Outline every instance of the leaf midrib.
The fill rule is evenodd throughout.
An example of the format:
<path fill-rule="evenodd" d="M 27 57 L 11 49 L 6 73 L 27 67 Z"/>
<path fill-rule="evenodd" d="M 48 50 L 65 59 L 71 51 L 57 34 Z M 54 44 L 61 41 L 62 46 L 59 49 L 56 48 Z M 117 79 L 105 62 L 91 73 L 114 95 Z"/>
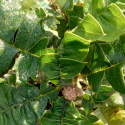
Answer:
<path fill-rule="evenodd" d="M 8 108 L 1 111 L 0 110 L 0 114 L 4 112 L 13 108 L 13 107 L 17 107 L 18 106 L 23 105 L 32 101 L 39 98 L 46 96 L 48 99 L 47 95 L 56 91 L 57 91 L 58 87 L 56 89 L 43 95 L 38 96 L 31 99 L 25 102 L 14 105 Z"/>
<path fill-rule="evenodd" d="M 125 61 L 119 63 L 109 66 L 111 67 L 107 67 L 101 70 L 99 70 L 95 72 L 85 75 L 82 76 L 87 77 L 88 77 L 88 76 L 99 72 L 104 71 L 111 68 L 121 64 L 124 63 L 125 63 Z"/>
<path fill-rule="evenodd" d="M 10 44 L 7 42 L 1 39 L 0 40 L 1 40 L 10 46 L 22 52 L 28 53 L 29 54 L 35 57 L 40 58 L 40 56 L 38 56 L 28 52 L 29 51 L 18 49 L 20 48 L 16 48 L 14 45 Z"/>

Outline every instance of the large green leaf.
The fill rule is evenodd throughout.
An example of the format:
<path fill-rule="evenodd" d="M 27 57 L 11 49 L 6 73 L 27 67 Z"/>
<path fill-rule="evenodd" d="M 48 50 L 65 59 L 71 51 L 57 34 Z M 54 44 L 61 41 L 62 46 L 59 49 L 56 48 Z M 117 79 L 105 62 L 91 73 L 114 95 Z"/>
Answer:
<path fill-rule="evenodd" d="M 125 21 L 124 23 L 125 17 L 121 11 L 116 4 L 110 4 L 107 8 L 107 10 L 101 13 L 99 18 L 98 16 L 97 19 L 101 25 L 104 31 L 107 35 L 102 37 L 101 39 L 100 37 L 100 40 L 105 41 L 112 41 L 118 38 L 123 32 L 125 28 Z M 116 32 L 111 32 L 111 31 L 115 31 Z"/>
<path fill-rule="evenodd" d="M 60 55 L 53 53 L 49 53 L 47 54 L 42 56 L 41 59 L 42 64 L 41 65 L 41 69 L 45 75 L 51 79 L 54 79 L 55 78 L 59 80 L 58 84 L 62 84 L 62 82 L 60 82 L 60 80 L 65 79 L 71 79 L 71 78 L 76 76 L 81 70 L 84 67 L 85 63 L 70 59 L 62 58 L 61 59 Z"/>
<path fill-rule="evenodd" d="M 54 89 L 54 88 L 48 92 L 44 93 L 40 93 L 40 91 L 35 87 L 29 84 L 25 84 L 21 85 L 20 86 L 17 90 L 15 87 L 11 86 L 10 86 L 6 84 L 1 83 L 0 86 L 0 122 L 1 125 L 7 125 L 5 124 L 15 125 L 19 124 L 20 125 L 28 125 L 33 124 L 31 125 L 36 125 L 37 119 L 38 118 L 40 118 L 44 112 L 45 109 L 47 105 L 47 96 L 58 90 Z M 42 84 L 41 90 L 42 92 L 42 89 L 47 90 Z M 57 93 L 56 95 L 52 98 L 56 98 L 57 97 Z"/>
<path fill-rule="evenodd" d="M 94 41 L 105 35 L 101 26 L 98 22 L 91 14 L 87 14 L 85 18 L 84 17 L 83 21 L 78 24 L 78 27 L 73 30 L 73 34 L 74 33 L 85 39 L 89 40 Z"/>
<path fill-rule="evenodd" d="M 106 6 L 104 6 L 108 4 L 104 4 L 105 2 L 105 0 L 89 0 L 91 1 L 86 1 L 87 6 L 85 6 L 86 8 L 87 13 L 89 12 L 91 14 L 95 17 L 98 22 L 102 26 L 103 30 L 106 35 L 100 38 L 101 41 L 108 41 L 108 42 L 112 41 L 116 39 L 122 34 L 125 29 L 125 17 L 118 6 L 116 4 L 112 3 L 110 5 Z"/>
<path fill-rule="evenodd" d="M 1 38 L 4 42 L 4 45 L 9 49 L 6 51 L 0 50 L 4 52 L 1 55 L 1 59 L 4 57 L 5 59 L 2 60 L 6 63 L 5 64 L 3 67 L 3 62 L 1 61 L 1 72 L 7 68 L 13 57 L 18 51 L 21 51 L 21 54 L 16 63 L 13 69 L 17 71 L 17 75 L 18 79 L 17 79 L 19 83 L 25 82 L 27 81 L 29 77 L 35 78 L 36 74 L 38 73 L 39 67 L 38 63 L 38 59 L 41 55 L 45 53 L 45 49 L 48 41 L 48 37 L 47 39 L 45 33 L 40 23 L 40 18 L 37 17 L 37 15 L 34 10 L 24 11 L 20 10 L 20 6 L 19 1 L 16 0 L 15 2 L 9 1 L 5 1 L 1 0 L 0 9 L 0 16 L 1 14 L 0 23 L 0 40 Z M 5 56 L 7 53 L 7 51 L 12 51 L 8 53 L 8 57 L 5 57 Z M 8 60 L 6 61 L 4 61 L 6 59 Z M 12 49 L 13 47 L 13 51 Z"/>
<path fill-rule="evenodd" d="M 61 44 L 58 50 L 57 49 L 57 53 L 50 53 L 46 54 L 41 57 L 41 69 L 49 79 L 53 80 L 55 81 L 51 81 L 58 85 L 64 83 L 63 80 L 69 79 L 73 79 L 71 78 L 74 77 L 80 72 L 81 72 L 82 68 L 84 67 L 85 63 L 81 62 L 87 55 L 89 51 L 89 41 L 86 40 L 78 36 L 77 35 L 70 32 L 66 32 L 64 38 L 64 39 Z M 76 44 L 77 42 L 77 46 Z M 71 46 L 72 44 L 72 48 Z M 77 56 L 78 55 L 80 56 Z"/>
<path fill-rule="evenodd" d="M 101 70 L 105 69 L 105 68 L 110 66 L 110 63 L 103 51 L 99 44 L 97 43 L 95 43 L 93 55 L 92 62 L 92 68 L 93 72 L 98 72 L 96 73 L 92 74 L 88 76 L 89 83 L 91 87 L 92 91 L 97 92 L 98 92 L 99 89 L 104 75 L 104 71 L 99 72 L 96 71 Z"/>
<path fill-rule="evenodd" d="M 50 113 L 50 111 L 47 111 L 39 121 L 40 124 L 41 122 L 41 125 L 50 125 L 48 124 L 59 125 L 57 124 L 64 125 L 66 124 L 71 125 L 76 125 L 80 124 L 85 125 L 92 125 L 92 124 L 85 116 L 81 115 L 75 107 L 76 106 L 72 103 L 74 102 L 70 102 L 66 100 L 62 97 L 60 97 L 54 104 L 52 109 Z"/>
<path fill-rule="evenodd" d="M 99 90 L 99 86 L 98 87 L 94 86 L 94 85 L 101 85 L 101 82 L 103 75 L 100 74 L 104 72 L 105 72 L 107 80 L 108 80 L 109 84 L 117 91 L 123 94 L 125 93 L 125 89 L 124 72 L 124 64 L 125 60 L 124 51 L 125 50 L 124 43 L 124 33 L 120 38 L 114 41 L 109 43 L 105 43 L 105 48 L 106 46 L 105 54 L 102 48 L 100 48 L 101 51 L 99 52 L 99 47 L 98 50 L 97 48 L 98 52 L 94 50 L 93 53 L 94 56 L 97 57 L 93 63 L 93 60 L 91 65 L 96 66 L 96 62 L 97 64 L 98 64 L 96 68 L 95 66 L 95 71 L 94 71 L 88 75 L 87 75 L 91 86 L 93 85 L 93 91 L 97 92 Z M 102 69 L 98 69 L 98 65 L 99 65 L 102 64 L 104 65 L 101 65 Z M 102 63 L 97 63 L 99 61 L 97 60 L 102 60 Z M 98 56 L 98 53 L 103 54 L 103 55 Z M 100 79 L 96 80 L 97 76 Z M 92 70 L 92 67 L 89 68 Z M 107 60 L 109 61 L 105 61 L 105 59 Z M 106 58 L 101 58 L 104 57 Z"/>

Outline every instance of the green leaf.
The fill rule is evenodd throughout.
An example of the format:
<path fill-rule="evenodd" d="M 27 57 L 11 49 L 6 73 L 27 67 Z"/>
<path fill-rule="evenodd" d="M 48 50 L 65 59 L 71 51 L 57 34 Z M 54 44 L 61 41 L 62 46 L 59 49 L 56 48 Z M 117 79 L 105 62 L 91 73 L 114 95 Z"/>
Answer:
<path fill-rule="evenodd" d="M 120 2 L 125 3 L 125 1 L 123 0 L 117 0 Z"/>
<path fill-rule="evenodd" d="M 106 77 L 108 81 L 112 86 L 115 90 L 123 94 L 125 94 L 125 89 L 124 74 L 124 63 L 123 63 L 116 65 L 116 66 L 109 69 L 107 69 L 105 73 L 106 73 Z"/>
<path fill-rule="evenodd" d="M 23 12 L 19 9 L 20 5 L 16 2 L 11 4 L 11 2 L 9 3 L 8 1 L 5 5 L 5 2 L 3 2 L 0 7 L 1 12 L 0 13 L 1 17 L 0 24 L 3 24 L 1 25 L 0 26 L 0 37 L 3 41 L 9 43 L 7 44 L 12 44 L 12 46 L 17 48 L 22 51 L 28 52 L 30 48 L 34 46 L 36 42 L 38 42 L 41 38 L 45 36 L 44 30 L 43 29 L 40 24 L 40 20 L 37 16 L 34 10 L 30 11 L 31 10 Z M 14 33 L 17 32 L 16 34 Z M 4 18 L 5 17 L 7 18 Z"/>
<path fill-rule="evenodd" d="M 60 23 L 57 19 L 54 18 L 56 17 L 47 17 L 47 22 L 46 23 L 49 28 L 53 30 L 56 30 L 57 28 L 57 24 L 61 24 Z"/>
<path fill-rule="evenodd" d="M 110 99 L 109 106 L 118 107 L 125 107 L 124 103 L 125 101 L 124 94 L 121 94 L 117 92 L 113 94 Z"/>
<path fill-rule="evenodd" d="M 84 94 L 84 98 L 82 100 L 82 106 L 85 111 L 86 115 L 89 113 L 90 113 L 94 106 L 94 103 L 91 99 L 88 94 Z"/>
<path fill-rule="evenodd" d="M 67 17 L 74 16 L 78 17 L 82 19 L 84 16 L 83 7 L 82 6 L 74 5 L 73 10 L 68 9 L 67 11 L 66 9 L 66 15 Z"/>
<path fill-rule="evenodd" d="M 1 3 L 0 8 L 1 11 L 0 12 L 1 17 L 0 22 L 0 40 L 1 38 L 4 42 L 4 43 L 8 48 L 8 56 L 9 56 L 7 61 L 4 60 L 7 58 L 3 59 L 4 63 L 5 63 L 4 66 L 0 65 L 2 66 L 1 71 L 5 70 L 11 61 L 14 55 L 19 51 L 21 51 L 22 54 L 20 55 L 19 59 L 17 59 L 16 63 L 13 69 L 15 69 L 17 72 L 18 82 L 22 83 L 27 81 L 29 77 L 35 78 L 36 74 L 38 73 L 39 67 L 38 61 L 37 61 L 40 56 L 45 53 L 45 49 L 48 41 L 46 37 L 45 32 L 41 26 L 40 21 L 40 20 L 37 16 L 34 10 L 28 10 L 24 12 L 18 8 L 20 8 L 20 4 L 17 1 L 15 2 L 16 3 L 7 1 L 6 3 L 4 2 Z M 1 59 L 5 56 L 3 52 Z M 1 61 L 0 61 L 2 64 L 3 62 Z M 13 51 L 12 49 L 13 46 Z M 2 49 L 1 52 L 3 51 Z"/>
<path fill-rule="evenodd" d="M 47 105 L 47 96 L 52 93 L 58 90 L 55 90 L 57 89 L 51 91 L 51 90 L 47 93 L 40 95 L 40 91 L 35 87 L 29 84 L 24 84 L 20 85 L 18 89 L 15 88 L 15 87 L 5 84 L 1 83 L 0 86 L 0 122 L 1 125 L 8 124 L 13 125 L 17 125 L 17 123 L 20 125 L 31 124 L 35 125 L 37 121 L 37 118 L 40 118 L 42 115 Z M 47 88 L 43 86 L 43 88 L 41 88 L 41 92 L 42 90 Z M 57 98 L 57 95 L 56 96 Z"/>
<path fill-rule="evenodd" d="M 74 5 L 73 9 L 73 13 L 74 11 L 76 15 L 77 16 L 81 18 L 85 17 L 84 16 L 84 13 L 83 6 Z"/>
<path fill-rule="evenodd" d="M 53 10 L 52 8 L 46 8 L 45 10 L 47 17 L 42 20 L 43 23 L 47 25 L 50 29 L 55 30 L 57 29 L 57 24 L 61 24 L 60 23 L 57 19 L 57 18 L 59 15 L 60 14 L 56 11 L 54 11 L 56 7 L 54 5 L 50 5 L 51 7 L 54 6 Z"/>
<path fill-rule="evenodd" d="M 84 10 L 86 14 L 89 13 L 93 15 L 93 16 L 97 16 L 95 15 L 100 14 L 100 12 L 104 10 L 104 0 L 84 0 L 85 4 L 84 6 Z"/>
<path fill-rule="evenodd" d="M 120 9 L 116 4 L 110 2 L 114 2 L 117 2 L 115 1 L 117 0 L 109 2 L 111 1 L 107 0 L 109 1 L 105 0 L 89 0 L 91 1 L 87 1 L 85 2 L 86 6 L 85 4 L 85 9 L 86 13 L 89 13 L 93 15 L 98 22 L 102 27 L 103 30 L 106 35 L 101 37 L 101 38 L 98 39 L 102 41 L 106 41 L 108 42 L 116 40 L 124 31 L 125 27 L 125 21 L 124 23 L 125 17 Z M 111 3 L 110 5 L 107 4 Z M 109 6 L 106 6 L 107 5 Z M 112 32 L 113 31 L 115 32 Z"/>
<path fill-rule="evenodd" d="M 66 15 L 68 19 L 69 27 L 70 31 L 71 30 L 77 26 L 80 21 L 82 21 L 82 19 L 84 16 L 83 7 L 81 6 L 74 5 L 73 10 L 68 10 L 70 9 L 66 10 Z"/>
<path fill-rule="evenodd" d="M 48 38 L 44 38 L 40 39 L 40 41 L 36 42 L 34 46 L 31 48 L 30 47 L 29 53 L 31 53 L 31 56 L 32 54 L 37 56 L 40 57 L 44 54 L 46 53 L 46 49 L 45 51 L 48 41 Z"/>
<path fill-rule="evenodd" d="M 121 125 L 119 124 L 124 125 L 125 123 L 124 119 L 125 111 L 124 110 L 112 107 L 100 107 L 102 108 L 98 108 L 96 111 L 95 110 L 93 114 L 99 118 L 100 118 L 100 120 L 104 123 L 99 125 L 106 125 L 105 124 L 111 125 L 115 124 L 116 125 Z M 98 125 L 98 124 L 95 123 L 94 125 Z"/>
<path fill-rule="evenodd" d="M 60 44 L 62 40 L 60 39 L 56 33 L 58 32 L 54 33 L 53 31 L 48 31 L 46 32 L 48 37 L 49 37 L 49 41 L 47 45 L 48 48 L 53 47 L 54 49 L 59 47 Z M 54 50 L 54 52 L 55 52 L 55 51 Z"/>
<path fill-rule="evenodd" d="M 39 117 L 41 116 L 45 109 L 47 103 L 47 99 L 44 97 L 38 98 L 40 99 L 35 99 L 36 96 L 39 96 L 39 90 L 38 90 L 34 87 L 30 85 L 26 84 L 23 85 L 18 88 L 18 90 L 15 89 L 14 87 L 2 84 L 0 86 L 0 91 L 1 95 L 0 100 L 1 100 L 0 107 L 0 124 L 4 124 L 17 125 L 17 122 L 19 125 L 32 124 L 36 124 L 37 120 L 37 116 L 39 113 Z M 39 103 L 41 105 L 42 105 L 43 110 L 38 110 Z M 36 101 L 37 102 L 33 104 L 34 101 Z M 29 91 L 29 93 L 26 92 Z M 23 88 L 23 92 L 22 90 Z M 17 91 L 17 93 L 15 92 Z M 24 93 L 25 92 L 27 93 Z"/>
<path fill-rule="evenodd" d="M 40 1 L 38 0 L 26 0 L 24 1 L 19 1 L 21 4 L 22 9 L 37 8 L 36 7 L 41 3 L 37 3 Z"/>
<path fill-rule="evenodd" d="M 85 65 L 85 63 L 79 62 L 74 60 L 66 59 L 60 58 L 62 59 L 59 59 L 61 71 L 62 78 L 67 79 L 74 77 L 77 75 L 78 75 L 79 71 L 80 73 L 82 69 Z"/>
<path fill-rule="evenodd" d="M 89 83 L 93 92 L 98 92 L 101 85 L 102 80 L 104 75 L 104 71 L 97 72 L 97 71 L 105 69 L 105 68 L 110 66 L 110 63 L 107 58 L 102 49 L 98 43 L 95 43 L 94 52 L 93 52 L 92 67 L 94 73 L 95 71 L 95 73 L 88 76 Z"/>
<path fill-rule="evenodd" d="M 64 11 L 68 9 L 72 9 L 73 8 L 74 0 L 66 0 L 60 1 L 62 0 L 56 0 L 55 3 L 57 6 L 58 6 Z"/>
<path fill-rule="evenodd" d="M 114 91 L 114 89 L 110 86 L 105 85 L 101 85 L 100 90 L 99 88 L 99 92 L 107 92 Z"/>
<path fill-rule="evenodd" d="M 63 40 L 60 46 L 60 50 L 57 52 L 61 54 L 62 58 L 67 58 L 74 59 L 79 61 L 83 61 L 83 60 L 87 55 L 89 51 L 89 42 L 91 41 L 88 41 L 70 32 L 66 32 L 64 38 L 64 42 Z M 77 42 L 77 46 L 76 44 Z"/>
<path fill-rule="evenodd" d="M 50 54 L 52 53 L 45 55 L 44 54 L 41 58 L 41 62 L 42 62 L 41 66 L 41 70 L 43 71 L 46 76 L 47 74 L 47 78 L 48 76 L 51 80 L 51 78 L 55 78 L 55 77 L 60 75 L 59 72 L 59 68 L 58 61 L 59 55 L 58 55 L 54 53 Z"/>
<path fill-rule="evenodd" d="M 41 63 L 42 61 L 41 68 L 41 69 L 45 75 L 51 79 L 57 78 L 59 81 L 63 79 L 72 79 L 70 78 L 74 77 L 81 71 L 82 67 L 84 67 L 85 64 L 81 62 L 74 60 L 64 58 L 60 58 L 60 56 L 59 55 L 54 53 L 50 53 L 50 54 L 43 55 L 41 58 Z M 63 82 L 59 83 L 59 84 L 63 84 L 61 83 Z"/>
<path fill-rule="evenodd" d="M 88 78 L 89 84 L 93 92 L 98 92 L 100 88 L 104 74 L 104 71 L 100 72 L 99 72 L 89 75 Z"/>
<path fill-rule="evenodd" d="M 79 23 L 77 28 L 73 30 L 73 34 L 74 33 L 83 38 L 89 40 L 94 41 L 105 35 L 101 26 L 93 16 L 89 14 L 87 14 L 85 18 L 84 18 L 82 22 Z"/>
<path fill-rule="evenodd" d="M 58 95 L 59 94 L 59 90 L 57 88 L 55 92 L 55 88 L 43 82 L 41 82 L 41 84 L 40 84 L 40 92 L 41 92 L 41 95 L 47 94 L 47 96 L 50 101 L 51 104 L 53 104 L 53 102 L 55 102 Z M 49 93 L 49 92 L 53 91 L 52 93 Z M 47 93 L 48 93 L 48 94 Z"/>
<path fill-rule="evenodd" d="M 98 43 L 95 43 L 95 45 L 93 55 L 92 64 L 92 68 L 94 72 L 96 71 L 105 69 L 105 68 L 110 66 L 111 65 L 105 54 L 102 49 Z"/>
<path fill-rule="evenodd" d="M 24 82 L 28 81 L 29 77 L 33 78 L 37 78 L 36 77 L 37 72 L 38 74 L 39 68 L 38 58 L 30 55 L 30 54 L 22 52 L 16 62 L 13 68 L 13 70 L 16 70 L 17 78 L 17 82 L 20 83 L 26 83 Z"/>
<path fill-rule="evenodd" d="M 82 108 L 78 108 L 76 109 L 80 112 L 79 113 L 83 114 L 81 115 L 86 115 L 87 119 L 88 118 L 92 123 L 94 125 L 94 123 L 98 121 L 99 119 L 94 115 L 92 113 L 87 115 L 85 113 L 84 109 Z M 100 123 L 99 125 L 101 125 Z"/>
<path fill-rule="evenodd" d="M 19 2 L 16 2 L 12 4 L 10 3 L 8 4 L 2 3 L 0 7 L 1 12 L 0 14 L 2 17 L 0 21 L 0 24 L 3 24 L 0 27 L 0 38 L 5 41 L 11 44 L 13 44 L 13 38 L 16 31 L 18 29 L 17 33 L 18 32 L 14 42 L 15 42 L 14 46 L 22 50 L 26 50 L 27 51 L 33 46 L 35 42 L 39 40 L 41 36 L 45 35 L 42 28 L 41 29 L 40 23 L 39 25 L 40 20 L 36 15 L 35 17 L 36 13 L 33 11 L 31 11 L 21 12 L 19 8 L 21 6 L 17 3 Z M 5 17 L 7 18 L 4 18 Z"/>
<path fill-rule="evenodd" d="M 4 43 L 1 39 L 0 42 L 0 74 L 8 67 L 12 60 L 14 56 L 18 51 L 18 50 L 10 46 L 6 43 Z"/>
<path fill-rule="evenodd" d="M 64 6 L 67 0 L 62 1 L 60 0 L 56 0 L 55 3 L 57 6 L 62 7 Z"/>
<path fill-rule="evenodd" d="M 49 124 L 57 125 L 61 124 L 61 121 L 59 117 L 52 114 L 50 110 L 46 110 L 46 111 L 42 117 L 38 122 L 42 125 L 51 125 Z"/>
<path fill-rule="evenodd" d="M 116 40 L 110 43 L 107 43 L 107 56 L 110 61 L 111 64 L 117 64 L 117 63 L 125 61 L 125 56 L 123 52 L 124 51 L 123 46 L 122 44 L 123 40 L 119 38 L 119 39 Z"/>
<path fill-rule="evenodd" d="M 113 92 L 100 92 L 96 95 L 93 95 L 93 97 L 95 104 L 104 104 L 106 100 L 110 98 L 111 94 L 115 93 Z"/>
<path fill-rule="evenodd" d="M 37 16 L 40 18 L 45 18 L 46 16 L 46 14 L 42 8 L 36 8 L 35 13 L 36 11 Z"/>
<path fill-rule="evenodd" d="M 6 83 L 6 82 L 5 78 L 0 78 L 0 83 Z"/>
<path fill-rule="evenodd" d="M 121 11 L 116 4 L 110 4 L 105 11 L 103 11 L 100 15 L 100 16 L 95 17 L 101 25 L 104 31 L 107 35 L 104 36 L 100 38 L 101 41 L 105 41 L 110 42 L 108 41 L 113 41 L 119 37 L 123 32 L 125 28 L 125 21 L 124 23 L 125 17 Z M 113 31 L 115 32 L 112 32 Z"/>
<path fill-rule="evenodd" d="M 109 106 L 112 106 L 118 108 L 123 108 L 125 111 L 125 94 L 121 94 L 117 92 L 115 92 L 111 97 L 109 103 L 108 101 Z"/>
<path fill-rule="evenodd" d="M 63 12 L 64 11 L 68 9 L 72 9 L 73 8 L 74 0 L 66 0 L 66 1 L 63 7 L 62 8 Z"/>
<path fill-rule="evenodd" d="M 68 17 L 69 25 L 69 29 L 71 30 L 77 26 L 82 20 L 79 18 L 75 16 L 70 16 Z"/>
<path fill-rule="evenodd" d="M 96 66 L 95 68 L 96 70 L 92 73 L 85 75 L 88 76 L 90 83 L 91 87 L 92 86 L 92 82 L 93 82 L 91 78 L 92 76 L 90 75 L 93 75 L 93 79 L 97 77 L 94 77 L 94 73 L 96 76 L 97 72 L 100 76 L 101 75 L 100 73 L 105 71 L 106 77 L 109 83 L 113 88 L 114 89 L 119 92 L 124 94 L 124 89 L 125 91 L 124 84 L 124 64 L 125 58 L 124 53 L 125 55 L 124 50 L 124 33 L 120 38 L 114 41 L 109 43 L 105 43 L 106 46 L 104 47 L 106 48 L 105 53 L 103 51 L 100 47 L 97 49 L 95 50 L 98 50 L 98 53 L 102 54 L 99 56 L 97 56 L 97 53 L 94 49 L 95 57 L 99 57 L 94 59 L 96 60 L 90 65 L 95 66 Z M 95 64 L 99 59 L 100 61 L 100 63 Z M 103 68 L 99 70 L 97 66 L 101 67 Z M 95 82 L 98 86 L 99 84 L 97 83 L 100 83 Z M 92 69 L 90 66 L 89 68 L 92 70 Z M 99 48 L 100 48 L 100 52 L 99 52 Z M 103 64 L 100 66 L 98 65 Z M 105 55 L 106 52 L 107 55 Z M 104 59 L 102 58 L 103 56 L 104 58 Z M 104 60 L 106 59 L 107 61 Z M 102 59 L 102 64 L 101 61 Z M 100 79 L 101 81 L 101 76 Z M 99 81 L 99 79 L 97 80 Z"/>
<path fill-rule="evenodd" d="M 65 31 L 68 29 L 68 25 L 66 20 L 64 19 L 57 18 L 57 19 L 60 23 L 61 24 L 57 24 L 57 28 L 58 36 L 62 39 L 64 36 Z"/>
<path fill-rule="evenodd" d="M 20 5 L 16 2 L 15 1 L 15 0 L 12 2 L 12 1 L 8 4 L 5 5 L 5 1 L 1 0 L 0 3 L 1 3 L 0 6 L 0 16 L 1 14 L 0 23 L 0 37 L 1 39 L 10 43 L 12 43 L 14 34 L 15 32 L 18 28 L 20 24 L 21 13 L 20 15 L 19 11 Z M 7 1 L 6 3 L 8 3 Z M 16 3 L 13 3 L 14 2 Z M 10 23 L 7 23 L 8 22 Z"/>
<path fill-rule="evenodd" d="M 114 3 L 124 12 L 125 12 L 125 3 L 118 2 Z"/>
<path fill-rule="evenodd" d="M 54 104 L 52 109 L 50 113 L 50 111 L 47 111 L 39 121 L 40 124 L 43 125 L 51 124 L 56 125 L 60 124 L 61 125 L 69 124 L 70 125 L 75 125 L 79 124 L 86 125 L 86 124 L 88 125 L 92 125 L 91 123 L 85 116 L 81 115 L 75 107 L 73 103 L 66 100 L 62 97 L 60 97 Z"/>
<path fill-rule="evenodd" d="M 40 23 L 40 19 L 35 16 L 33 16 L 37 14 L 33 11 L 29 11 L 25 16 L 26 16 L 22 21 L 16 37 L 14 46 L 18 48 L 27 52 L 28 51 L 37 43 L 35 42 L 39 42 L 37 41 L 42 42 L 39 40 L 43 37 L 45 37 L 45 36 L 44 32 L 39 23 Z"/>

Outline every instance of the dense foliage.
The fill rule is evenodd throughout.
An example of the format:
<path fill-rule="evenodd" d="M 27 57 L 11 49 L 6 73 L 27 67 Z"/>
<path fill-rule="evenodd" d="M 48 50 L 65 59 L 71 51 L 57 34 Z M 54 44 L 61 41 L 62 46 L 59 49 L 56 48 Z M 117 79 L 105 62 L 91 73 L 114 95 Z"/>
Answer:
<path fill-rule="evenodd" d="M 34 125 L 38 122 L 42 125 L 120 125 L 125 125 L 125 45 L 125 0 L 47 0 L 49 1 L 41 0 L 0 0 L 0 125 Z"/>

